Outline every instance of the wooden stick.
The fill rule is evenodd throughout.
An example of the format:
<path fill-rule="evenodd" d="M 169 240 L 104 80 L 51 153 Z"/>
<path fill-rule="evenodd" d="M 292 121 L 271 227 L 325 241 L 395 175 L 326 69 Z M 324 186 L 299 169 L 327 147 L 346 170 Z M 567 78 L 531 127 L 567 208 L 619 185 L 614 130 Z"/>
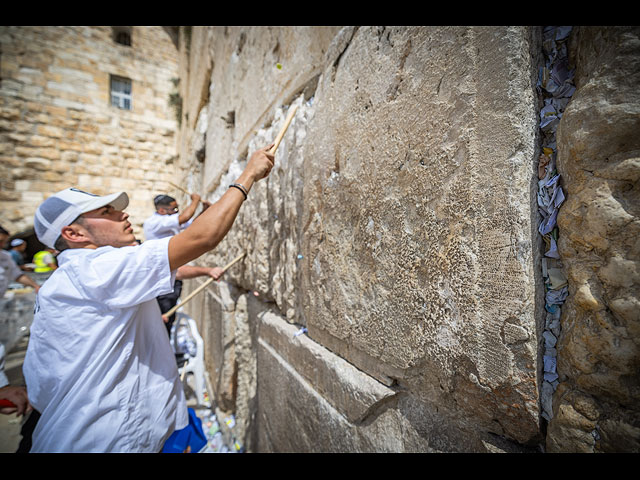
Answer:
<path fill-rule="evenodd" d="M 296 104 L 290 110 L 284 124 L 282 128 L 275 139 L 273 147 L 269 151 L 270 154 L 274 154 L 282 140 L 298 108 Z"/>
<path fill-rule="evenodd" d="M 183 188 L 169 181 L 168 182 L 169 184 L 175 188 L 179 189 L 180 190 L 184 193 L 189 196 L 192 194 Z M 198 201 L 203 202 L 202 198 Z"/>
<path fill-rule="evenodd" d="M 177 309 L 184 305 L 214 281 L 214 277 L 210 277 L 209 279 L 202 284 L 187 296 L 181 303 L 176 305 L 163 315 L 167 317 L 167 318 L 177 311 Z M 223 273 L 227 271 L 227 270 L 246 255 L 243 253 L 237 257 L 223 268 Z"/>

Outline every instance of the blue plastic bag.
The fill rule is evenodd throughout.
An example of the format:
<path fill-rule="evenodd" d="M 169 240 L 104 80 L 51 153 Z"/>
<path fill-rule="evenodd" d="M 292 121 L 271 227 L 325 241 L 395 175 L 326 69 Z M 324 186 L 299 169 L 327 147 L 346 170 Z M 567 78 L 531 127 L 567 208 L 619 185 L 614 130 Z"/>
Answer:
<path fill-rule="evenodd" d="M 183 429 L 175 431 L 166 441 L 162 449 L 162 453 L 183 453 L 190 446 L 190 453 L 198 453 L 207 443 L 207 439 L 202 428 L 202 422 L 195 412 L 192 408 L 188 408 L 189 420 L 189 425 Z"/>

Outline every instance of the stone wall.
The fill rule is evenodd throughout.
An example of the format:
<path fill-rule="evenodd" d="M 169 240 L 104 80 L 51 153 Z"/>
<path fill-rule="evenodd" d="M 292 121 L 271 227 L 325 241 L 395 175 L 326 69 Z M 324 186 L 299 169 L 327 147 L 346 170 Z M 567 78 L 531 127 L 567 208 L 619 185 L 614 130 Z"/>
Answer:
<path fill-rule="evenodd" d="M 637 378 L 640 367 L 640 197 L 638 186 L 640 175 L 640 29 L 617 27 L 580 27 L 573 34 L 570 55 L 576 68 L 576 90 L 559 126 L 558 133 L 558 167 L 567 189 L 567 201 L 557 217 L 561 233 L 559 249 L 565 264 L 569 285 L 569 294 L 561 317 L 562 333 L 558 343 L 558 370 L 561 382 L 554 396 L 554 416 L 550 423 L 547 441 L 548 450 L 555 452 L 640 452 L 640 383 Z"/>
<path fill-rule="evenodd" d="M 129 210 L 137 233 L 152 210 L 151 199 L 172 181 L 215 202 L 242 170 L 248 154 L 274 140 L 291 105 L 299 109 L 276 155 L 276 166 L 267 180 L 256 184 L 226 240 L 197 263 L 224 265 L 243 251 L 247 257 L 184 308 L 199 323 L 215 405 L 236 417 L 235 435 L 248 451 L 425 452 L 547 451 L 556 452 L 640 451 L 640 413 L 638 409 L 638 255 L 638 70 L 640 37 L 638 27 L 574 27 L 569 43 L 576 88 L 557 128 L 557 165 L 567 197 L 558 215 L 559 250 L 570 293 L 562 308 L 560 337 L 556 346 L 559 381 L 548 426 L 540 410 L 545 318 L 541 259 L 543 251 L 536 200 L 540 100 L 535 90 L 542 55 L 540 27 L 180 27 L 178 44 L 163 27 L 133 27 L 131 47 L 115 44 L 111 27 L 4 27 L 0 28 L 0 183 L 0 224 L 15 233 L 30 228 L 34 209 L 46 196 L 71 184 L 98 194 L 126 189 L 132 198 Z M 109 106 L 109 74 L 133 79 L 133 111 Z M 186 281 L 185 295 L 203 280 Z M 186 196 L 173 190 L 181 204 Z"/>
<path fill-rule="evenodd" d="M 273 140 L 292 104 L 299 109 L 276 155 L 276 166 L 268 179 L 255 186 L 228 237 L 200 263 L 224 265 L 244 250 L 247 258 L 228 272 L 224 281 L 184 308 L 209 336 L 207 358 L 217 404 L 234 413 L 248 451 L 506 451 L 534 448 L 542 442 L 539 396 L 542 309 L 534 172 L 538 154 L 536 82 L 540 47 L 538 29 L 517 27 L 428 27 L 261 28 L 203 27 L 189 30 L 191 51 L 181 53 L 181 92 L 185 105 L 180 141 L 180 166 L 183 186 L 216 201 L 238 174 L 249 153 Z"/>
<path fill-rule="evenodd" d="M 176 115 L 169 105 L 169 96 L 175 88 L 173 79 L 178 77 L 178 50 L 163 27 L 132 27 L 130 47 L 114 42 L 112 27 L 1 26 L 0 31 L 0 153 L 1 199 L 0 224 L 14 234 L 31 228 L 36 207 L 49 195 L 70 186 L 101 194 L 124 190 L 129 193 L 131 202 L 128 210 L 136 233 L 142 238 L 142 221 L 153 212 L 152 196 L 169 188 L 167 182 L 174 174 Z M 132 109 L 127 111 L 110 105 L 110 75 L 125 77 L 132 80 Z"/>

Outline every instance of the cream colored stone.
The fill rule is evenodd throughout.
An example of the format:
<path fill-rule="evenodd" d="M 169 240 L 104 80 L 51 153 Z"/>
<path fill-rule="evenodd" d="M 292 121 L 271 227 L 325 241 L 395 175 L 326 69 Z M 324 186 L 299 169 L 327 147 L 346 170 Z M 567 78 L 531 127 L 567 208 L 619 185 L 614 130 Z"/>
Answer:
<path fill-rule="evenodd" d="M 164 127 L 169 138 L 173 138 L 177 122 L 171 112 L 156 107 L 151 116 L 135 106 L 146 102 L 143 96 L 171 90 L 171 79 L 177 76 L 177 50 L 162 27 L 136 27 L 139 31 L 135 46 L 128 52 L 136 54 L 122 56 L 114 49 L 109 26 L 74 27 L 2 26 L 0 34 L 2 53 L 3 90 L 0 94 L 3 102 L 0 106 L 0 128 L 7 127 L 13 136 L 5 151 L 26 158 L 43 158 L 55 160 L 46 185 L 56 191 L 77 183 L 77 175 L 98 174 L 118 179 L 128 174 L 120 165 L 108 170 L 108 160 L 102 160 L 99 156 L 114 154 L 106 148 L 121 144 L 126 135 L 138 132 L 147 134 L 159 125 Z M 134 112 L 118 110 L 109 105 L 109 74 L 117 74 L 134 79 Z M 25 215 L 9 222 L 0 214 L 3 225 L 15 232 L 31 228 L 35 201 L 18 205 Z M 21 178 L 36 182 L 45 178 L 43 170 L 25 168 L 16 172 Z M 144 207 L 131 202 L 130 211 L 143 219 L 152 212 L 147 203 Z M 141 191 L 148 183 L 139 182 L 132 187 L 145 197 L 152 198 L 155 191 Z M 88 153 L 98 157 L 86 166 L 77 153 Z M 166 145 L 146 145 L 149 152 L 165 152 Z M 10 82 L 19 78 L 29 82 L 20 87 Z M 153 92 L 142 85 L 153 82 L 158 88 Z M 127 131 L 118 126 L 119 118 L 127 121 Z M 168 95 L 151 101 L 166 104 Z M 96 188 L 104 188 L 92 181 Z"/>
<path fill-rule="evenodd" d="M 609 259 L 607 265 L 599 269 L 598 274 L 602 281 L 613 286 L 622 287 L 630 287 L 636 284 L 640 285 L 640 271 L 638 267 L 640 262 L 633 260 L 628 260 L 616 255 Z"/>
<path fill-rule="evenodd" d="M 29 168 L 42 171 L 46 171 L 51 165 L 51 160 L 47 158 L 30 157 L 24 160 L 24 165 Z"/>
<path fill-rule="evenodd" d="M 530 81 L 535 67 L 521 64 L 531 47 L 526 29 L 349 27 L 334 30 L 326 43 L 321 42 L 330 31 L 285 29 L 194 29 L 191 46 L 200 45 L 191 64 L 185 106 L 189 116 L 180 140 L 180 167 L 185 175 L 181 184 L 194 191 L 204 187 L 208 199 L 215 202 L 240 173 L 247 154 L 273 140 L 292 104 L 299 109 L 276 154 L 276 165 L 267 180 L 254 185 L 229 235 L 205 261 L 219 264 L 242 248 L 248 254 L 242 268 L 228 273 L 227 280 L 271 303 L 285 321 L 307 326 L 310 338 L 387 387 L 398 384 L 418 403 L 440 405 L 440 417 L 452 419 L 441 448 L 457 449 L 452 432 L 465 430 L 469 442 L 484 452 L 478 431 L 495 431 L 498 415 L 501 435 L 525 443 L 539 436 L 536 323 L 532 241 L 534 207 L 529 193 L 537 123 Z M 294 383 L 305 376 L 299 357 L 288 359 L 279 345 L 269 344 L 262 357 L 274 367 L 263 370 L 261 395 L 271 397 L 269 376 L 285 370 Z M 310 378 L 300 392 L 312 390 L 325 402 L 334 406 L 320 379 Z M 232 60 L 225 66 L 204 54 L 213 51 Z M 425 439 L 413 439 L 401 448 L 424 448 Z M 314 422 L 300 413 L 295 420 L 310 430 Z M 263 78 L 250 75 L 256 65 L 265 65 Z M 355 443 L 358 426 L 344 429 Z M 265 426 L 282 438 L 281 424 Z M 195 149 L 204 152 L 204 166 L 199 161 Z M 485 79 L 501 77 L 509 82 L 490 82 Z M 274 418 L 283 418 L 284 411 L 272 411 Z M 425 409 L 415 413 L 433 419 Z M 384 413 L 398 414 L 395 405 Z M 490 55 L 499 48 L 503 56 Z M 499 200 L 490 193 L 501 191 Z"/>
<path fill-rule="evenodd" d="M 574 298 L 575 303 L 583 309 L 588 310 L 596 310 L 604 307 L 592 294 L 590 288 L 588 284 L 581 285 L 576 291 Z"/>
<path fill-rule="evenodd" d="M 36 129 L 40 135 L 48 137 L 61 138 L 63 137 L 63 129 L 49 125 L 41 125 Z"/>

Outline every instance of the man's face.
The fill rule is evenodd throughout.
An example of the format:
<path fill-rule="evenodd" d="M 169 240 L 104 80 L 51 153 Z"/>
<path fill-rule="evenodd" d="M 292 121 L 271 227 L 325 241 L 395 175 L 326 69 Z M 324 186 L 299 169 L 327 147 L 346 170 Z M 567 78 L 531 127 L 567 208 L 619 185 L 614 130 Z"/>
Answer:
<path fill-rule="evenodd" d="M 9 235 L 4 234 L 0 234 L 0 248 L 4 248 L 8 240 L 9 236 Z"/>
<path fill-rule="evenodd" d="M 135 241 L 133 230 L 129 221 L 128 222 L 129 215 L 122 211 L 116 210 L 110 205 L 82 214 L 83 221 L 80 225 L 84 227 L 93 244 L 98 247 L 107 246 L 120 247 L 130 245 Z"/>
<path fill-rule="evenodd" d="M 163 215 L 170 215 L 178 212 L 179 208 L 177 203 L 178 202 L 174 201 L 167 205 L 163 205 L 158 207 L 158 213 L 159 213 Z"/>

